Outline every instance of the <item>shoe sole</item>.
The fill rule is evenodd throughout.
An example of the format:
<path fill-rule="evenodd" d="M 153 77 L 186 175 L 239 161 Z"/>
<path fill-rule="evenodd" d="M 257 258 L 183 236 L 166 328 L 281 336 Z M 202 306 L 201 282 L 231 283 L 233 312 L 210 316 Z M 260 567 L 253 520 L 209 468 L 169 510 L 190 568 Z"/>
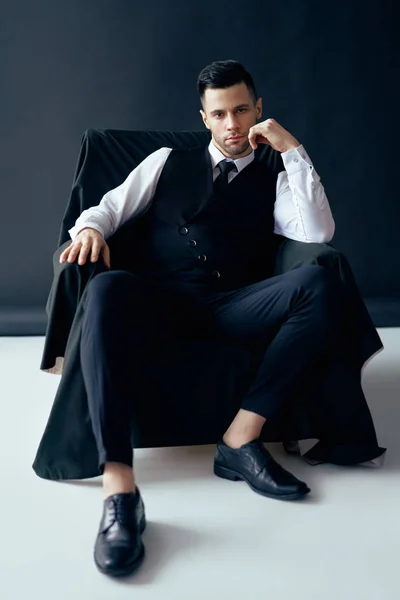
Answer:
<path fill-rule="evenodd" d="M 120 569 L 116 569 L 110 570 L 104 568 L 96 562 L 96 558 L 93 559 L 99 571 L 103 574 L 114 577 L 122 577 L 132 575 L 136 572 L 141 565 L 144 559 L 145 555 L 145 548 L 142 543 L 142 547 L 140 555 L 137 558 L 134 563 Z M 139 527 L 140 534 L 143 533 L 147 525 L 145 516 L 144 515 L 141 521 Z"/>
<path fill-rule="evenodd" d="M 275 494 L 262 491 L 253 486 L 245 477 L 237 472 L 218 465 L 214 465 L 214 474 L 219 477 L 225 479 L 232 481 L 239 481 L 237 480 L 245 481 L 254 492 L 259 494 L 263 496 L 275 499 L 288 500 L 292 500 L 304 498 L 311 490 L 306 487 L 306 491 L 293 493 L 289 494 Z"/>

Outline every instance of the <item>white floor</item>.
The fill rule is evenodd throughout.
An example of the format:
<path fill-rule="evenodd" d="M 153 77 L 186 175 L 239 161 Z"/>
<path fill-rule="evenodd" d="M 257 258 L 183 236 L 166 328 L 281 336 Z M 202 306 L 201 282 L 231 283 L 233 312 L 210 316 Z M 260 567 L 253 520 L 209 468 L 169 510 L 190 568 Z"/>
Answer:
<path fill-rule="evenodd" d="M 146 507 L 149 524 L 144 536 L 147 558 L 139 573 L 133 578 L 122 581 L 111 580 L 97 572 L 92 559 L 92 551 L 102 508 L 102 492 L 100 479 L 58 484 L 39 479 L 30 467 L 53 400 L 60 377 L 38 371 L 44 338 L 0 338 L 0 599 L 5 600 L 32 598 L 43 600 L 118 600 L 123 598 L 188 600 L 207 599 L 333 600 L 398 600 L 400 596 L 400 435 L 400 329 L 382 329 L 381 333 L 386 349 L 367 366 L 364 375 L 364 387 L 375 421 L 381 445 L 389 447 L 383 469 L 361 467 L 309 466 L 299 458 L 283 456 L 279 446 L 272 448 L 285 466 L 310 484 L 312 491 L 309 499 L 300 503 L 269 500 L 255 494 L 243 483 L 220 480 L 212 474 L 213 446 L 136 451 L 136 472 Z"/>

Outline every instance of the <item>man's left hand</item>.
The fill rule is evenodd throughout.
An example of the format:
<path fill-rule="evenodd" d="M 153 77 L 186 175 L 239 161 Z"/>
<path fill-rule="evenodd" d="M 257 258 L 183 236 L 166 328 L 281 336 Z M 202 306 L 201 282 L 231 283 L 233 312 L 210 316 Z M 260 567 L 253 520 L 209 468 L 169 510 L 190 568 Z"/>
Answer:
<path fill-rule="evenodd" d="M 277 151 L 282 153 L 296 148 L 300 146 L 300 142 L 278 123 L 274 119 L 270 118 L 250 128 L 248 137 L 251 147 L 255 150 L 259 144 L 267 144 Z"/>

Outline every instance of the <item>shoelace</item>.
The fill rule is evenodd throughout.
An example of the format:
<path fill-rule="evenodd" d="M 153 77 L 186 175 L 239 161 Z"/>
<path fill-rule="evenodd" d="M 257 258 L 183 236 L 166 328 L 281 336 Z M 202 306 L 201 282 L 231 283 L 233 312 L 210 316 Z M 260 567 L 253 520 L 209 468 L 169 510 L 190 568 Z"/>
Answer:
<path fill-rule="evenodd" d="M 129 503 L 123 502 L 118 499 L 112 498 L 109 506 L 110 510 L 110 518 L 112 521 L 112 523 L 118 522 L 120 524 L 124 526 L 132 526 L 132 521 L 133 503 Z"/>
<path fill-rule="evenodd" d="M 261 442 L 256 442 L 253 446 L 256 456 L 260 458 L 262 466 L 268 466 L 268 469 L 273 472 L 282 472 L 284 469 L 275 461 L 273 457 L 265 448 Z"/>

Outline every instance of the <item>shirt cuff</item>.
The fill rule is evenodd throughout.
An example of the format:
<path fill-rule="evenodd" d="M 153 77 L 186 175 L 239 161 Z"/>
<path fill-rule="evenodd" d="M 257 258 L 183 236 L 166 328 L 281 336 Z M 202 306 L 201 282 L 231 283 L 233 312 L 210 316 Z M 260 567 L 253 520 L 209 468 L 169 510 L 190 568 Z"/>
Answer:
<path fill-rule="evenodd" d="M 293 149 L 286 152 L 280 153 L 287 173 L 290 174 L 306 169 L 312 173 L 313 165 L 311 160 L 306 151 L 302 145 L 297 148 Z"/>

